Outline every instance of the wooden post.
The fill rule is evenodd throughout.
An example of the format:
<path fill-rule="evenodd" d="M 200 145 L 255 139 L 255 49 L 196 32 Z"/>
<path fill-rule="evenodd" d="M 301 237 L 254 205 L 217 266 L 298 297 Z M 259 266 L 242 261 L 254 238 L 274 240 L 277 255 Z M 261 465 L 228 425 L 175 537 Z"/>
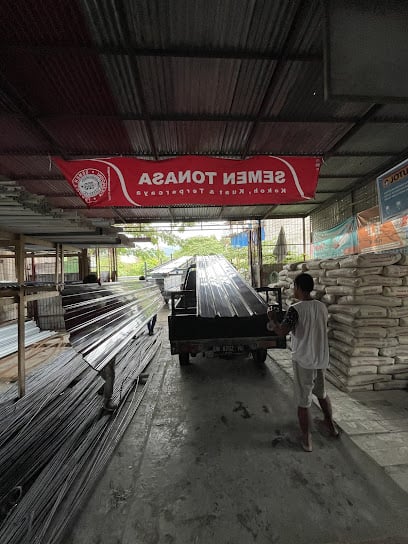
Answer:
<path fill-rule="evenodd" d="M 19 286 L 18 303 L 18 391 L 19 399 L 25 395 L 25 300 L 24 277 L 24 260 L 25 252 L 24 235 L 20 234 L 16 243 L 16 275 Z"/>

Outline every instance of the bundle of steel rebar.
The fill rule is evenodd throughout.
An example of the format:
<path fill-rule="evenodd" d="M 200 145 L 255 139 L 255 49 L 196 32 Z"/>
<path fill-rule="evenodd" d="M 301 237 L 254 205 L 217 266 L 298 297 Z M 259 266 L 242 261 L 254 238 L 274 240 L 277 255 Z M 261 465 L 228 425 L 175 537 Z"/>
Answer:
<path fill-rule="evenodd" d="M 36 372 L 29 382 L 28 394 L 16 402 L 8 395 L 4 404 L 7 413 L 0 421 L 0 500 L 3 522 L 0 527 L 0 540 L 2 544 L 57 543 L 85 500 L 90 490 L 98 478 L 139 405 L 145 389 L 137 385 L 140 374 L 156 356 L 161 345 L 161 335 L 149 336 L 141 334 L 128 343 L 116 357 L 116 376 L 113 400 L 119 403 L 119 407 L 112 417 L 102 410 L 102 398 L 97 393 L 104 381 L 71 349 L 56 359 L 55 367 L 50 363 Z M 23 496 L 15 505 L 10 504 L 19 493 Z"/>

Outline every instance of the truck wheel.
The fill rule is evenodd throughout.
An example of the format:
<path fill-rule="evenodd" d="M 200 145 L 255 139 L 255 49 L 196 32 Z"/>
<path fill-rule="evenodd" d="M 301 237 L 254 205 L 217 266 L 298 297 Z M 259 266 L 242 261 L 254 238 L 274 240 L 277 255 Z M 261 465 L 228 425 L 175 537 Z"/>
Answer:
<path fill-rule="evenodd" d="M 189 363 L 189 353 L 184 352 L 179 354 L 179 363 L 181 366 L 188 365 Z"/>
<path fill-rule="evenodd" d="M 260 348 L 256 350 L 252 352 L 252 353 L 254 360 L 257 364 L 261 364 L 265 362 L 267 355 L 267 350 L 262 348 Z"/>

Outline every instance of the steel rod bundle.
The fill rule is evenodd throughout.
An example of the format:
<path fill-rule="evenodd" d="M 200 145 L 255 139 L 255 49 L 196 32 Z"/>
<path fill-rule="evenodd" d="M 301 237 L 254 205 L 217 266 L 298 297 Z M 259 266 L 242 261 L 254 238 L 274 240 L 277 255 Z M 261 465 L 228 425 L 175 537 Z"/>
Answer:
<path fill-rule="evenodd" d="M 70 360 L 59 361 L 59 365 L 71 369 L 60 375 L 60 381 L 49 372 L 54 388 L 53 394 L 44 381 L 42 373 L 38 371 L 31 393 L 13 404 L 13 408 L 1 423 L 0 474 L 0 496 L 3 501 L 3 511 L 12 490 L 21 489 L 23 494 L 21 501 L 10 511 L 0 527 L 0 541 L 4 544 L 56 543 L 78 510 L 103 469 L 133 416 L 143 395 L 136 386 L 138 382 L 138 376 L 157 354 L 161 344 L 160 334 L 152 337 L 142 334 L 127 344 L 116 358 L 116 375 L 114 399 L 120 402 L 119 408 L 114 416 L 109 416 L 101 409 L 102 401 L 98 394 L 102 381 L 95 372 L 76 355 Z M 77 370 L 72 372 L 71 364 Z M 49 371 L 52 365 L 47 365 Z"/>

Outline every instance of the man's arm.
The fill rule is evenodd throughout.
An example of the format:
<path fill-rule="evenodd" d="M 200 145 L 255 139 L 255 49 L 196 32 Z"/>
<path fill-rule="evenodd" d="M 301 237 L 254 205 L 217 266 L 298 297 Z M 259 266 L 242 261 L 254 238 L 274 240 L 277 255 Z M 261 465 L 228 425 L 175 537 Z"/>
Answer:
<path fill-rule="evenodd" d="M 295 328 L 298 319 L 298 315 L 295 309 L 291 307 L 288 310 L 281 324 L 277 322 L 277 313 L 273 311 L 268 311 L 267 315 L 270 320 L 268 324 L 268 329 L 273 331 L 279 336 L 286 336 L 289 332 Z"/>

